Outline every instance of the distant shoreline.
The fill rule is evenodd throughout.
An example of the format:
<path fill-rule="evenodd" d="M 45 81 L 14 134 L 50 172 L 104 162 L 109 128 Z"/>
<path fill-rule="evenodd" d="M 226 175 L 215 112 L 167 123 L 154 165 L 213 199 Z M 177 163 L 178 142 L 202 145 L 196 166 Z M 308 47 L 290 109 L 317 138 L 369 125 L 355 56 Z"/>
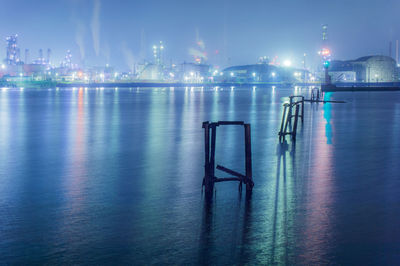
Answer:
<path fill-rule="evenodd" d="M 360 92 L 387 91 L 400 91 L 400 84 L 393 84 L 393 86 L 377 86 L 377 84 L 372 85 L 374 86 L 359 86 L 361 85 L 355 86 L 346 86 L 326 85 L 322 85 L 320 89 L 324 92 Z"/>
<path fill-rule="evenodd" d="M 326 86 L 319 83 L 282 83 L 274 82 L 276 83 L 264 82 L 230 82 L 208 83 L 194 83 L 172 82 L 115 82 L 93 83 L 87 83 L 81 82 L 71 83 L 48 81 L 32 81 L 26 82 L 2 82 L 0 86 L 7 87 L 13 87 L 18 88 L 22 87 L 27 88 L 51 88 L 58 87 L 62 88 L 73 87 L 85 87 L 90 88 L 103 87 L 107 88 L 122 87 L 249 87 L 268 88 L 273 86 L 280 87 L 321 87 L 323 92 L 338 92 L 361 91 L 400 91 L 400 82 L 370 83 L 342 83 L 334 85 Z"/>

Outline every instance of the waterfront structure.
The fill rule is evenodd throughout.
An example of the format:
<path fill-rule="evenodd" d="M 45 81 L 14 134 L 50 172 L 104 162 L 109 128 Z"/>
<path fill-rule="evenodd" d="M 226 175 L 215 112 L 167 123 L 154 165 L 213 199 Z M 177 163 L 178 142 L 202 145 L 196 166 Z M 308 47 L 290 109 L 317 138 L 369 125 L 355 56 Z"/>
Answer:
<path fill-rule="evenodd" d="M 179 77 L 182 82 L 195 83 L 200 83 L 206 81 L 210 75 L 209 70 L 210 72 L 210 65 L 205 64 L 193 63 L 189 63 L 183 62 L 185 63 L 181 64 L 179 73 Z"/>
<path fill-rule="evenodd" d="M 398 81 L 398 74 L 396 65 L 396 61 L 392 58 L 387 56 L 379 55 L 372 56 L 366 56 L 359 58 L 355 60 L 350 60 L 344 61 L 336 60 L 332 61 L 329 70 L 329 74 L 332 78 L 332 81 L 336 83 L 341 82 L 393 82 Z"/>
<path fill-rule="evenodd" d="M 277 83 L 281 82 L 294 83 L 299 83 L 304 81 L 304 76 L 309 76 L 310 73 L 304 69 L 298 69 L 290 67 L 282 67 L 274 65 L 266 64 L 254 64 L 250 65 L 245 65 L 228 67 L 221 72 L 221 82 L 241 82 L 245 83 L 262 82 L 266 82 Z"/>
<path fill-rule="evenodd" d="M 140 72 L 138 74 L 136 79 L 143 80 L 159 81 L 163 80 L 164 75 L 163 74 L 163 68 L 161 65 L 157 64 L 146 64 Z"/>

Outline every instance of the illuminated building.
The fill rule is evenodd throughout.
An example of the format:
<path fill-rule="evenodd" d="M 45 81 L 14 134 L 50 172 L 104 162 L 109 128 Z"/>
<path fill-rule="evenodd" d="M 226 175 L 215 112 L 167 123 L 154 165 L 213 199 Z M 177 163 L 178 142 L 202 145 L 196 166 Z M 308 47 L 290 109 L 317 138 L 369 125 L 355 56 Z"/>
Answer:
<path fill-rule="evenodd" d="M 302 77 L 305 75 L 309 75 L 309 71 L 302 69 L 298 69 L 287 66 L 288 67 L 282 67 L 269 64 L 254 64 L 248 65 L 234 66 L 224 69 L 221 73 L 220 81 L 225 82 L 241 82 L 245 83 L 262 82 L 266 82 L 275 83 L 282 82 L 295 83 L 303 81 Z"/>
<path fill-rule="evenodd" d="M 398 75 L 396 66 L 396 62 L 393 58 L 386 56 L 378 55 L 373 56 L 367 56 L 359 58 L 355 60 L 342 61 L 336 60 L 332 61 L 329 69 L 329 73 L 332 77 L 333 82 L 379 82 L 391 82 L 398 81 Z"/>
<path fill-rule="evenodd" d="M 6 38 L 7 43 L 6 52 L 6 56 L 5 63 L 8 65 L 16 65 L 20 63 L 20 53 L 19 49 L 17 45 L 17 41 L 18 35 L 16 34 L 14 35 L 12 35 Z"/>
<path fill-rule="evenodd" d="M 159 43 L 159 45 L 155 45 L 153 46 L 153 50 L 154 64 L 158 65 L 162 65 L 163 63 L 163 58 L 164 46 L 161 40 Z"/>
<path fill-rule="evenodd" d="M 209 74 L 210 69 L 210 65 L 205 64 L 193 63 L 188 63 L 184 62 L 186 63 L 181 64 L 180 77 L 181 81 L 187 83 L 201 83 L 207 81 Z"/>

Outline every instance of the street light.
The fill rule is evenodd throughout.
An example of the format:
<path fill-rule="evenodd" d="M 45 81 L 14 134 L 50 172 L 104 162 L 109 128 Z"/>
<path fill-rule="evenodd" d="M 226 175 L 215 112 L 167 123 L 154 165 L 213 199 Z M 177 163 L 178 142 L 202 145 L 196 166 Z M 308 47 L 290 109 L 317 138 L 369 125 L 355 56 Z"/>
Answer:
<path fill-rule="evenodd" d="M 283 63 L 284 66 L 286 67 L 290 67 L 292 64 L 293 63 L 289 60 L 285 60 Z"/>

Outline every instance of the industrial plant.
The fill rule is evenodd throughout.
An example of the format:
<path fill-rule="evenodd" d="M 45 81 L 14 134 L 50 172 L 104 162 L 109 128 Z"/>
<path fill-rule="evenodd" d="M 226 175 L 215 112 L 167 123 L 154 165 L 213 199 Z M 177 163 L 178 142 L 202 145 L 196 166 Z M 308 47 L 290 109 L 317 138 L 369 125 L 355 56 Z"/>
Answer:
<path fill-rule="evenodd" d="M 321 61 L 318 69 L 311 69 L 306 66 L 306 53 L 301 66 L 295 66 L 288 60 L 281 62 L 275 57 L 271 60 L 266 56 L 261 56 L 257 62 L 252 64 L 226 67 L 216 66 L 207 63 L 207 57 L 202 41 L 197 42 L 199 47 L 190 52 L 194 55 L 192 62 L 175 63 L 169 62 L 165 59 L 166 45 L 161 41 L 152 47 L 152 61 L 135 64 L 131 71 L 118 71 L 113 67 L 107 64 L 103 66 L 82 66 L 74 62 L 71 50 L 66 50 L 64 59 L 57 66 L 51 59 L 52 50 L 48 47 L 47 50 L 39 49 L 36 56 L 31 59 L 30 49 L 25 49 L 24 59 L 23 61 L 18 43 L 18 35 L 13 35 L 6 37 L 6 57 L 1 65 L 0 74 L 1 83 L 9 85 L 24 83 L 36 83 L 40 84 L 48 82 L 53 84 L 72 83 L 86 84 L 109 83 L 161 83 L 204 84 L 235 83 L 248 84 L 318 84 L 326 82 L 334 84 L 347 83 L 383 83 L 399 81 L 398 51 L 398 40 L 396 44 L 396 59 L 391 57 L 392 47 L 390 42 L 390 55 L 376 55 L 366 56 L 353 60 L 340 60 L 332 59 L 331 50 L 328 41 L 328 25 L 322 25 L 322 44 L 321 49 L 318 53 Z"/>

